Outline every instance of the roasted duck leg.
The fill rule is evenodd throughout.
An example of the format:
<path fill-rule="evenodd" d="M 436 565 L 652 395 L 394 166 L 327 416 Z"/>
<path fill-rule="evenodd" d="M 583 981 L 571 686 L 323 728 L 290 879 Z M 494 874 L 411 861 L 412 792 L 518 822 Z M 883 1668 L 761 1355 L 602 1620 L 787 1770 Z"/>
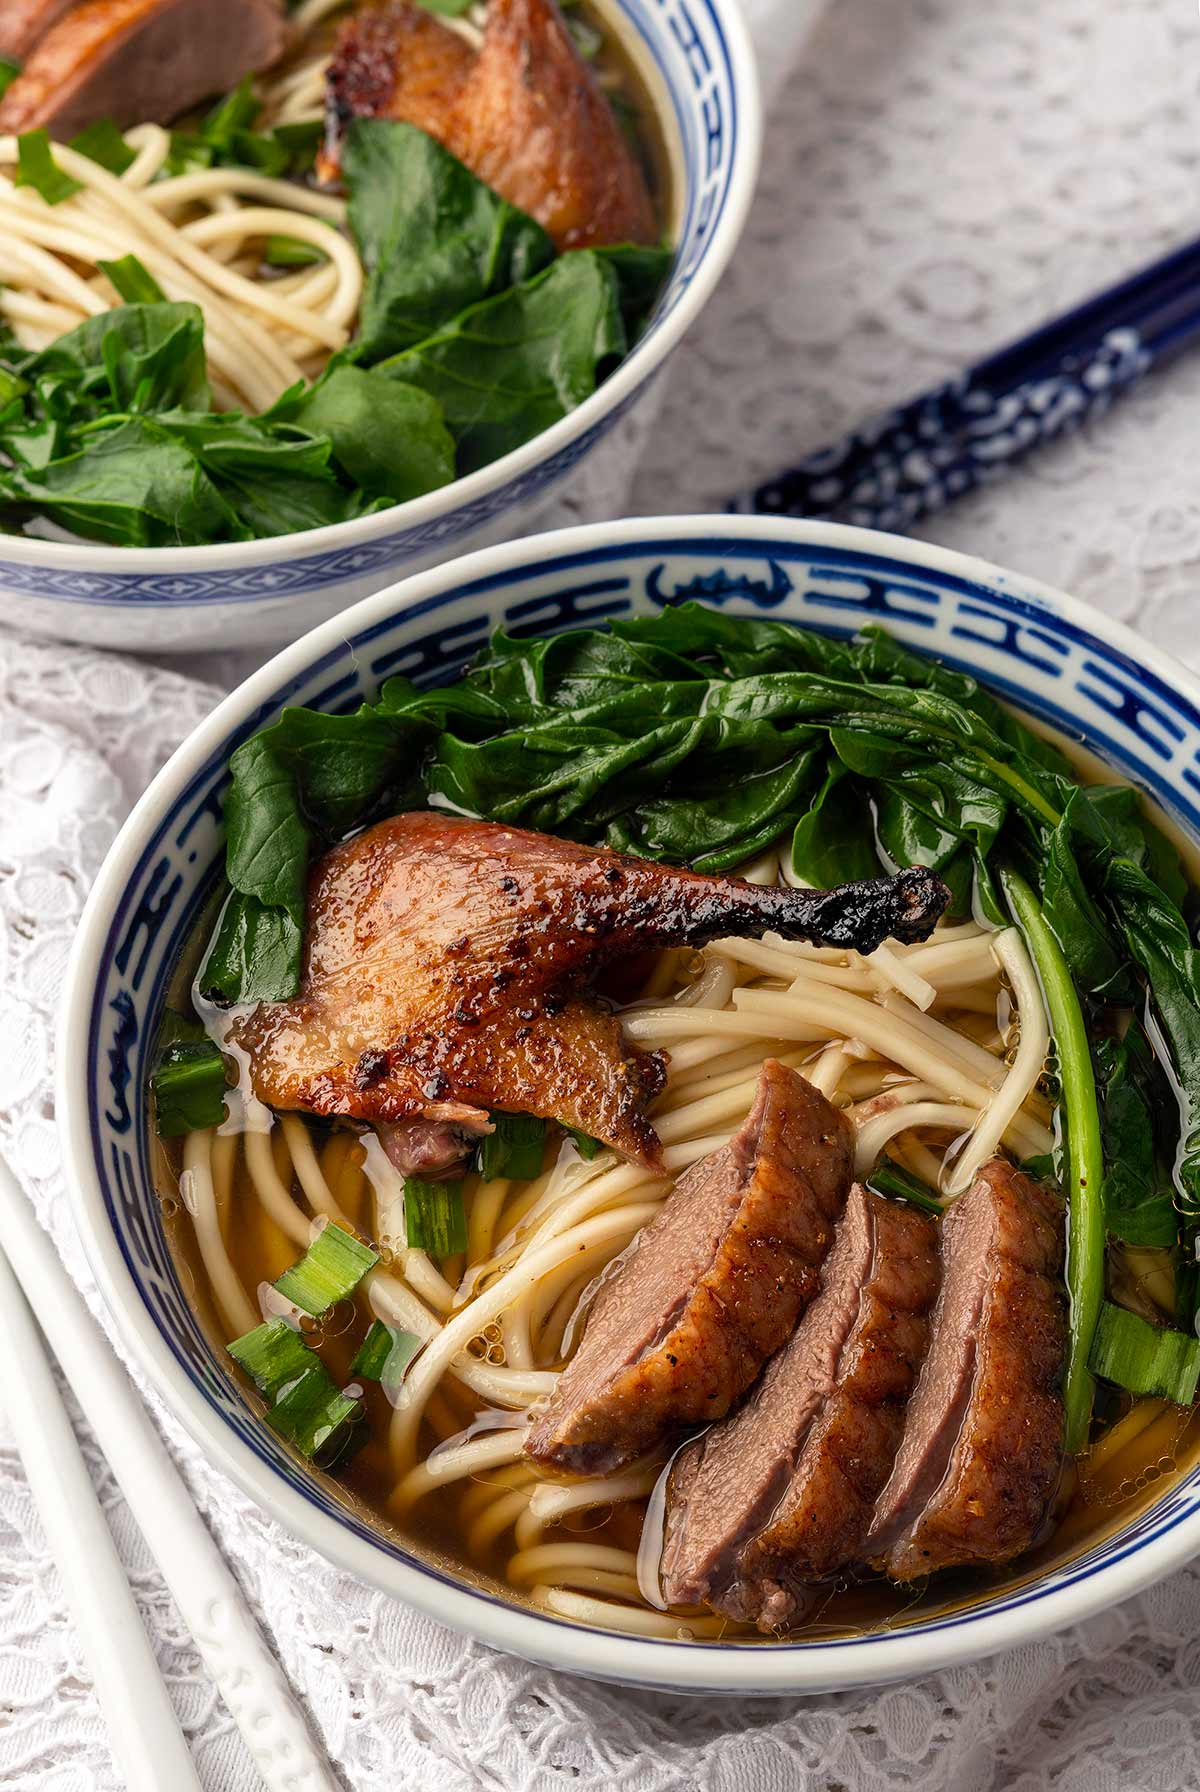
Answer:
<path fill-rule="evenodd" d="M 658 240 L 653 208 L 644 177 L 603 90 L 575 46 L 555 0 L 490 0 L 483 44 L 478 52 L 425 10 L 407 0 L 359 9 L 341 30 L 328 78 L 329 126 L 322 173 L 336 174 L 340 133 L 354 117 L 386 117 L 411 123 L 434 137 L 509 202 L 537 218 L 560 249 Z"/>
<path fill-rule="evenodd" d="M 409 1125 L 408 1134 L 384 1133 L 397 1163 L 426 1172 L 449 1167 L 467 1148 L 455 1136 L 487 1129 L 487 1109 L 519 1111 L 568 1123 L 655 1169 L 662 1163 L 659 1141 L 643 1110 L 664 1076 L 661 1057 L 634 1050 L 623 1041 L 618 1018 L 590 991 L 591 980 L 604 966 L 642 951 L 768 932 L 871 952 L 884 938 L 925 939 L 947 904 L 948 892 L 934 874 L 918 869 L 825 892 L 757 886 L 735 877 L 713 877 L 501 825 L 423 812 L 395 816 L 333 849 L 316 865 L 310 880 L 301 993 L 292 1001 L 260 1005 L 233 1026 L 232 1041 L 247 1051 L 256 1096 L 274 1107 Z"/>

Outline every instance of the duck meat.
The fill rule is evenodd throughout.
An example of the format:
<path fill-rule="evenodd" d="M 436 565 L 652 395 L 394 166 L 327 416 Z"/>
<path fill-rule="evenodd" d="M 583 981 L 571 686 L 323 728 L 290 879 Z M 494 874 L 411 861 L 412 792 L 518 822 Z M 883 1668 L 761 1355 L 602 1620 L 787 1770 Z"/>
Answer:
<path fill-rule="evenodd" d="M 602 968 L 643 951 L 769 933 L 870 952 L 887 936 L 906 942 L 926 938 L 949 901 L 947 888 L 922 868 L 825 891 L 758 886 L 733 876 L 710 876 L 494 823 L 419 811 L 390 818 L 332 849 L 314 866 L 309 883 L 300 994 L 290 1001 L 260 1004 L 233 1022 L 230 1040 L 246 1052 L 255 1095 L 274 1107 L 392 1123 L 423 1119 L 447 1101 L 476 1110 L 518 1111 L 560 1121 L 657 1170 L 662 1148 L 644 1110 L 664 1079 L 661 1055 L 640 1053 L 623 1040 L 619 1019 L 590 988 Z"/>
<path fill-rule="evenodd" d="M 730 1143 L 686 1171 L 617 1273 L 603 1284 L 592 1309 L 578 1350 L 562 1373 L 548 1407 L 531 1429 L 525 1453 L 539 1463 L 576 1473 L 605 1473 L 675 1439 L 682 1428 L 720 1420 L 783 1341 L 819 1287 L 821 1267 L 852 1177 L 853 1137 L 849 1123 L 809 1082 L 771 1059 L 762 1068 L 753 1109 Z"/>
<path fill-rule="evenodd" d="M 286 23 L 281 0 L 82 0 L 51 25 L 0 102 L 0 131 L 18 133 L 44 126 L 54 138 L 67 140 L 98 120 L 111 119 L 122 129 L 138 122 L 168 122 L 199 102 L 235 87 L 242 77 L 272 64 L 286 47 Z"/>
<path fill-rule="evenodd" d="M 812 1602 L 811 1585 L 858 1561 L 877 1497 L 890 1473 L 904 1425 L 905 1408 L 928 1342 L 930 1312 L 940 1282 L 936 1228 L 929 1216 L 854 1185 L 825 1265 L 821 1292 L 740 1408 L 679 1453 L 670 1476 L 661 1574 L 664 1594 L 671 1604 L 707 1604 L 769 1632 L 795 1624 Z"/>
<path fill-rule="evenodd" d="M 953 1205 L 942 1224 L 943 1282 L 932 1320 L 929 1350 L 909 1410 L 895 1466 L 878 1502 L 864 1554 L 893 1578 L 907 1583 L 951 1566 L 1003 1564 L 1031 1546 L 1045 1522 L 1062 1469 L 1064 1420 L 1061 1381 L 1066 1348 L 1066 1313 L 1062 1284 L 1064 1241 L 1062 1201 L 1001 1158 L 986 1164 L 970 1189 Z"/>
<path fill-rule="evenodd" d="M 6 0 L 0 7 L 0 57 L 13 62 L 22 63 L 38 41 L 63 14 L 74 4 L 76 0 Z"/>
<path fill-rule="evenodd" d="M 322 172 L 336 176 L 340 135 L 354 117 L 385 117 L 409 122 L 433 136 L 499 195 L 539 220 L 560 250 L 626 242 L 649 244 L 659 237 L 645 177 L 601 86 L 574 43 L 556 0 L 490 0 L 482 46 L 479 50 L 410 0 L 390 0 L 358 10 L 341 29 L 328 77 L 328 133 Z"/>

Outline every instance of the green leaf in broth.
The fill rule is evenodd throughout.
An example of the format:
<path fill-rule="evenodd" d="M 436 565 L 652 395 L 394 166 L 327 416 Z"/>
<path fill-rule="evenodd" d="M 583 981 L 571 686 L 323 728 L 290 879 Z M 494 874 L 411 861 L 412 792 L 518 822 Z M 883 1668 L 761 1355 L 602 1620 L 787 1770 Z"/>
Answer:
<path fill-rule="evenodd" d="M 1107 1231 L 1131 1244 L 1142 1246 L 1171 1246 L 1177 1241 L 1178 1225 L 1169 1148 L 1178 1129 L 1178 1117 L 1170 1087 L 1139 1024 L 1133 1020 L 1122 1037 L 1101 1039 L 1095 1049 L 1098 1089 L 1105 1156 L 1104 1202 Z"/>
<path fill-rule="evenodd" d="M 19 369 L 34 386 L 52 379 L 65 402 L 65 414 L 71 422 L 109 418 L 114 411 L 208 410 L 209 394 L 204 342 L 204 321 L 201 309 L 190 301 L 123 305 L 90 318 L 39 353 L 25 358 Z"/>
<path fill-rule="evenodd" d="M 792 837 L 791 862 L 794 873 L 813 886 L 822 887 L 841 881 L 868 878 L 878 875 L 880 866 L 874 839 L 873 821 L 866 790 L 848 774 L 842 762 L 834 758 L 827 766 L 826 774 L 807 812 L 797 823 Z"/>
<path fill-rule="evenodd" d="M 32 187 L 46 203 L 52 206 L 62 203 L 83 189 L 83 183 L 68 175 L 56 162 L 48 132 L 43 128 L 37 128 L 18 137 L 18 162 L 15 185 Z"/>
<path fill-rule="evenodd" d="M 374 362 L 426 340 L 471 305 L 526 280 L 554 260 L 554 245 L 540 225 L 485 185 L 435 139 L 403 121 L 355 120 L 347 133 L 343 151 L 343 169 L 349 191 L 349 221 L 367 274 L 357 351 L 363 363 Z"/>
<path fill-rule="evenodd" d="M 627 352 L 615 270 L 590 251 L 581 250 L 562 257 L 536 276 L 469 308 L 418 345 L 379 363 L 382 373 L 427 391 L 439 401 L 457 446 L 459 475 L 467 475 L 532 439 L 580 405 Z"/>
<path fill-rule="evenodd" d="M 282 907 L 268 907 L 257 899 L 234 891 L 230 894 L 222 910 L 199 976 L 199 988 L 208 999 L 226 1006 L 251 1001 L 287 1000 L 297 992 L 302 958 L 302 929 Z"/>

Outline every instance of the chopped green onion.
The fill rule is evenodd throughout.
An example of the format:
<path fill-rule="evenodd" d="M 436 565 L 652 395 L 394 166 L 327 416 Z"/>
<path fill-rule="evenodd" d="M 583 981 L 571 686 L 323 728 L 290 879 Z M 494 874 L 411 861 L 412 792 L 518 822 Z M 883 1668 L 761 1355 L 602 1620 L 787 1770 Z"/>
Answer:
<path fill-rule="evenodd" d="M 518 1113 L 494 1112 L 489 1116 L 495 1130 L 481 1139 L 478 1150 L 479 1174 L 486 1180 L 494 1180 L 502 1177 L 525 1181 L 540 1174 L 544 1150 L 545 1122 L 534 1116 Z"/>
<path fill-rule="evenodd" d="M 890 1159 L 882 1158 L 865 1182 L 866 1186 L 881 1195 L 891 1199 L 900 1199 L 931 1213 L 941 1215 L 945 1210 L 943 1204 L 928 1186 Z"/>
<path fill-rule="evenodd" d="M 224 1061 L 217 1045 L 208 1037 L 199 1022 L 168 1008 L 161 1019 L 157 1043 L 158 1059 L 150 1080 L 155 1100 L 157 1133 L 162 1137 L 176 1137 L 220 1125 L 225 1117 L 226 1075 Z"/>
<path fill-rule="evenodd" d="M 573 1127 L 567 1129 L 581 1157 L 587 1161 L 592 1161 L 603 1147 L 601 1141 Z"/>
<path fill-rule="evenodd" d="M 302 1258 L 275 1281 L 274 1287 L 284 1299 L 313 1316 L 319 1317 L 338 1301 L 349 1296 L 364 1276 L 378 1261 L 378 1254 L 336 1223 L 329 1222 L 318 1233 Z"/>
<path fill-rule="evenodd" d="M 45 128 L 39 128 L 18 136 L 18 168 L 16 180 L 17 186 L 32 186 L 49 205 L 57 205 L 82 190 L 82 183 L 72 178 L 59 168 L 53 156 L 49 135 Z"/>
<path fill-rule="evenodd" d="M 313 1365 L 291 1384 L 266 1415 L 268 1424 L 281 1436 L 291 1442 L 308 1458 L 321 1456 L 327 1465 L 341 1453 L 356 1422 L 363 1412 L 362 1403 L 337 1389 L 324 1365 L 316 1359 Z"/>
<path fill-rule="evenodd" d="M 294 1328 L 280 1317 L 267 1321 L 227 1345 L 228 1352 L 269 1401 L 273 1401 L 281 1390 L 319 1364 L 319 1359 Z"/>
<path fill-rule="evenodd" d="M 587 61 L 593 60 L 603 46 L 604 42 L 603 34 L 594 26 L 582 18 L 571 17 L 566 20 L 568 31 L 580 56 Z"/>
<path fill-rule="evenodd" d="M 349 1377 L 379 1381 L 389 1386 L 398 1385 L 409 1363 L 419 1347 L 421 1340 L 416 1334 L 388 1326 L 379 1320 L 374 1320 L 350 1365 Z"/>
<path fill-rule="evenodd" d="M 240 84 L 215 105 L 203 121 L 201 131 L 204 141 L 215 147 L 219 147 L 228 142 L 234 132 L 248 129 L 253 126 L 261 110 L 261 102 L 254 94 L 251 75 L 246 75 Z"/>
<path fill-rule="evenodd" d="M 466 13 L 475 0 L 418 0 L 427 11 L 444 16 L 456 17 Z"/>
<path fill-rule="evenodd" d="M 262 259 L 269 266 L 283 268 L 296 268 L 309 266 L 324 262 L 327 258 L 323 251 L 314 245 L 296 238 L 284 235 L 272 234 L 266 238 Z"/>
<path fill-rule="evenodd" d="M 430 1181 L 406 1176 L 404 1184 L 405 1237 L 409 1247 L 422 1249 L 441 1260 L 465 1249 L 468 1241 L 461 1181 Z"/>
<path fill-rule="evenodd" d="M 137 256 L 131 253 L 117 260 L 99 260 L 96 265 L 108 278 L 122 300 L 130 304 L 165 302 L 165 294 Z"/>
<path fill-rule="evenodd" d="M 173 131 L 170 135 L 169 149 L 158 178 L 172 178 L 186 173 L 211 167 L 215 160 L 215 151 L 198 133 L 187 131 Z"/>
<path fill-rule="evenodd" d="M 1125 1309 L 1106 1301 L 1102 1307 L 1092 1342 L 1089 1364 L 1093 1373 L 1137 1395 L 1153 1395 L 1183 1406 L 1192 1404 L 1200 1374 L 1200 1341 L 1196 1336 L 1154 1325 Z"/>
<path fill-rule="evenodd" d="M 1029 885 L 1014 871 L 1004 870 L 1000 877 L 1013 917 L 1021 929 L 1039 977 L 1057 1052 L 1067 1137 L 1068 1176 L 1067 1255 L 1066 1277 L 1069 1295 L 1068 1350 L 1063 1389 L 1068 1453 L 1077 1454 L 1087 1443 L 1095 1392 L 1088 1358 L 1103 1298 L 1105 1231 L 1103 1200 L 1104 1166 L 1094 1068 L 1083 1013 L 1066 959 Z"/>
<path fill-rule="evenodd" d="M 130 148 L 123 134 L 110 118 L 104 118 L 89 125 L 70 141 L 70 147 L 97 163 L 115 176 L 121 176 L 136 160 L 136 152 Z"/>
<path fill-rule="evenodd" d="M 312 165 L 323 135 L 323 125 L 318 120 L 276 125 L 273 134 L 275 140 L 288 155 L 290 172 L 295 173 Z"/>
<path fill-rule="evenodd" d="M 20 64 L 7 58 L 0 58 L 0 98 L 21 72 Z"/>

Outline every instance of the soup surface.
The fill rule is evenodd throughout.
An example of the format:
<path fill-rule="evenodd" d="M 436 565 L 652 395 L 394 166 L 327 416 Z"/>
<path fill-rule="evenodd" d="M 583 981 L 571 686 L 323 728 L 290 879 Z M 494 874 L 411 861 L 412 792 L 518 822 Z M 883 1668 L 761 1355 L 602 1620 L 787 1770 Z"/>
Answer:
<path fill-rule="evenodd" d="M 1077 1553 L 1138 1512 L 1196 1457 L 1194 1284 L 1189 1280 L 1188 1089 L 1178 1074 L 1173 988 L 1121 908 L 1120 879 L 1145 868 L 1162 937 L 1194 903 L 1170 824 L 1069 741 L 1033 734 L 968 682 L 877 637 L 844 649 L 783 625 L 739 622 L 691 607 L 653 622 L 546 643 L 498 641 L 462 684 L 440 694 L 388 687 L 377 713 L 435 720 L 366 779 L 363 721 L 314 719 L 308 750 L 357 755 L 358 812 L 321 817 L 330 793 L 296 783 L 314 846 L 350 835 L 319 867 L 373 865 L 396 815 L 427 802 L 543 828 L 552 859 L 556 834 L 701 866 L 715 898 L 773 904 L 786 929 L 804 890 L 932 859 L 949 893 L 920 938 L 819 944 L 732 919 L 705 943 L 622 950 L 592 976 L 602 1017 L 615 1013 L 626 1054 L 662 1054 L 643 1109 L 662 1151 L 610 1148 L 575 1123 L 590 1094 L 558 1097 L 557 1120 L 529 1119 L 491 1100 L 494 1135 L 463 1134 L 465 1085 L 425 1090 L 431 1105 L 413 1122 L 371 1116 L 373 1066 L 354 1097 L 317 1095 L 285 1112 L 263 1102 L 271 1052 L 325 1051 L 342 1022 L 316 977 L 331 952 L 318 870 L 309 892 L 301 1000 L 252 1000 L 264 963 L 246 950 L 245 835 L 265 789 L 245 748 L 230 812 L 232 892 L 180 968 L 171 1003 L 193 1020 L 166 1044 L 156 1099 L 173 1135 L 157 1141 L 164 1216 L 184 1285 L 218 1347 L 275 1327 L 317 1354 L 313 1424 L 277 1415 L 290 1393 L 248 1362 L 273 1422 L 380 1527 L 461 1574 L 562 1616 L 644 1634 L 696 1639 L 842 1635 L 969 1603 Z M 799 1076 L 839 1113 L 869 1199 L 926 1216 L 947 1291 L 953 1278 L 950 1215 L 999 1160 L 1034 1176 L 1071 1242 L 1069 1290 L 1056 1273 L 1052 1455 L 1017 1467 L 1047 1481 L 1023 1537 L 928 1576 L 893 1573 L 864 1537 L 832 1572 L 795 1574 L 795 1617 L 779 1627 L 716 1597 L 672 1605 L 664 1595 L 662 1529 L 681 1522 L 680 1451 L 702 1426 L 667 1422 L 628 1461 L 565 1473 L 529 1444 L 599 1311 L 593 1343 L 638 1258 L 638 1241 L 745 1127 L 767 1062 Z M 319 1297 L 297 1299 L 293 1268 L 333 1228 L 368 1242 L 371 1257 Z M 958 767 L 939 784 L 935 838 L 928 755 L 945 765 L 945 730 L 1025 785 L 1003 814 Z M 1109 840 L 1037 819 L 1058 847 L 1038 866 L 1018 833 L 1027 788 L 1045 803 L 1089 802 Z M 656 717 L 708 709 L 722 690 L 728 726 L 719 741 L 648 740 L 640 697 Z M 642 756 L 596 766 L 591 735 L 563 735 L 617 703 Z M 721 1408 L 701 1450 L 758 1401 L 797 1334 L 790 1323 L 765 1382 L 757 1363 Z M 937 1307 L 893 1416 L 888 1462 L 950 1318 Z M 369 958 L 374 988 L 388 979 L 387 941 L 371 943 L 357 910 L 347 971 Z M 434 915 L 412 898 L 418 964 L 442 960 Z M 197 1125 L 196 1085 L 216 1064 L 223 1121 Z M 1086 1136 L 1090 1098 L 1099 1155 L 1080 1176 L 1068 1139 Z M 752 683 L 756 713 L 772 712 L 771 741 L 738 732 Z M 730 752 L 757 757 L 740 790 L 717 760 Z M 844 1352 L 822 1399 L 828 1404 L 858 1372 Z M 905 711 L 903 762 L 879 745 Z M 383 1039 L 401 1076 L 413 1033 Z M 449 1163 L 412 1162 L 418 1126 L 421 1151 L 449 1149 Z M 1086 912 L 1076 856 L 1085 857 L 1095 908 Z M 537 1053 L 539 1014 L 513 1054 Z M 986 1363 L 968 1375 L 966 1400 L 977 1400 Z M 587 765 L 589 801 L 566 803 Z M 540 714 L 519 711 L 532 683 Z M 726 868 L 753 887 L 737 896 Z"/>

